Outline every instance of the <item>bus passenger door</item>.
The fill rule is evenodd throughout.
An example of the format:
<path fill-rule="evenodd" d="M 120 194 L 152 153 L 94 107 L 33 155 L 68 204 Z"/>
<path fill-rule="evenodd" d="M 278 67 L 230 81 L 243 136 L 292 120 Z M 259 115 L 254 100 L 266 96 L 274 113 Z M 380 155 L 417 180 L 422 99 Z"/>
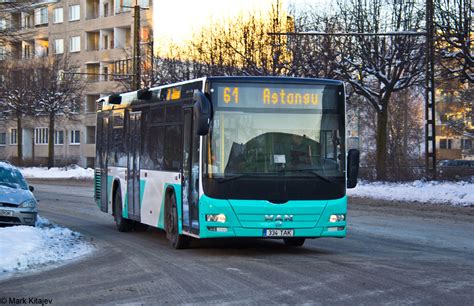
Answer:
<path fill-rule="evenodd" d="M 198 205 L 199 201 L 199 149 L 199 137 L 193 128 L 193 107 L 184 108 L 184 122 L 183 133 L 184 137 L 183 150 L 182 200 L 182 212 L 183 218 L 182 223 L 183 227 L 183 231 L 197 235 L 199 235 L 199 209 Z"/>
<path fill-rule="evenodd" d="M 108 112 L 103 112 L 100 120 L 98 121 L 99 126 L 97 130 L 101 134 L 97 136 L 100 140 L 100 144 L 98 141 L 97 145 L 100 145 L 100 151 L 98 151 L 98 156 L 99 160 L 98 163 L 100 170 L 100 209 L 104 212 L 108 212 L 108 193 L 109 189 L 108 182 L 108 165 L 109 139 L 110 128 L 109 127 L 109 116 Z"/>
<path fill-rule="evenodd" d="M 141 112 L 130 112 L 129 114 L 127 140 L 128 145 L 127 172 L 127 189 L 128 211 L 128 217 L 133 220 L 140 221 L 140 158 L 141 128 L 140 119 L 141 121 Z"/>

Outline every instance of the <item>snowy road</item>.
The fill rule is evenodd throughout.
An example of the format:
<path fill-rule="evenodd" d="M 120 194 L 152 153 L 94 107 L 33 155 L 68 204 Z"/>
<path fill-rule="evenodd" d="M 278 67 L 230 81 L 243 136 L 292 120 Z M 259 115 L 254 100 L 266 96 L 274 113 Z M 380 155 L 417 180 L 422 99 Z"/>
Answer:
<path fill-rule="evenodd" d="M 123 234 L 116 231 L 111 217 L 98 211 L 92 200 L 92 186 L 69 186 L 33 184 L 40 202 L 40 213 L 52 221 L 84 234 L 98 249 L 92 256 L 71 264 L 36 274 L 0 282 L 0 297 L 53 299 L 53 304 L 119 304 L 126 303 L 163 304 L 190 303 L 283 304 L 307 303 L 338 304 L 448 304 L 457 305 L 470 304 L 474 298 L 474 246 L 472 238 L 474 234 L 474 207 L 435 207 L 373 202 L 357 199 L 350 205 L 348 238 L 342 240 L 332 239 L 308 240 L 303 248 L 286 248 L 280 241 L 226 240 L 200 242 L 188 250 L 174 250 L 170 248 L 164 234 L 154 230 Z"/>

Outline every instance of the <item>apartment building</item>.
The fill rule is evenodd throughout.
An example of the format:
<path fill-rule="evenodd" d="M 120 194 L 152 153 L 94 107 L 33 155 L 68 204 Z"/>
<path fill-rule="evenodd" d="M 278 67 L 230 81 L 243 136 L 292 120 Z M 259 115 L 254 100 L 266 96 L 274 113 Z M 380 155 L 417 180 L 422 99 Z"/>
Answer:
<path fill-rule="evenodd" d="M 95 149 L 96 100 L 103 95 L 124 91 L 123 82 L 127 77 L 120 74 L 130 73 L 132 50 L 134 39 L 134 16 L 132 6 L 138 5 L 142 8 L 140 16 L 140 39 L 143 44 L 152 40 L 152 0 L 55 0 L 32 1 L 30 5 L 24 5 L 20 9 L 5 5 L 8 0 L 0 0 L 0 31 L 10 35 L 0 41 L 0 61 L 16 61 L 29 63 L 43 57 L 68 56 L 69 60 L 78 66 L 81 77 L 86 78 L 87 84 L 81 107 L 71 119 L 61 115 L 57 118 L 54 139 L 48 139 L 48 116 L 27 117 L 23 119 L 23 159 L 26 164 L 46 164 L 49 141 L 54 141 L 56 164 L 76 163 L 82 166 L 94 167 Z M 15 121 L 0 115 L 0 159 L 14 160 L 17 156 L 18 134 Z"/>
<path fill-rule="evenodd" d="M 437 90 L 437 127 L 436 136 L 438 152 L 437 157 L 438 160 L 453 159 L 461 159 L 474 160 L 474 111 L 472 95 L 474 90 L 466 82 L 462 87 L 446 90 Z"/>

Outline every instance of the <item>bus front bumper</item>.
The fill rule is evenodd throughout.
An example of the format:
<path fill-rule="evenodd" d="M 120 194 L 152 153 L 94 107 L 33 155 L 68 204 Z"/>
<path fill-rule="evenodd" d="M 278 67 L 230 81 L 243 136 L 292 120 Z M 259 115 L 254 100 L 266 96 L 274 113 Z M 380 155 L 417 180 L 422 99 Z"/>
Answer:
<path fill-rule="evenodd" d="M 244 237 L 267 238 L 285 238 L 286 236 L 269 236 L 269 229 L 273 233 L 280 233 L 289 237 L 303 237 L 307 238 L 330 237 L 342 238 L 346 236 L 346 219 L 347 197 L 333 200 L 290 201 L 284 204 L 275 204 L 267 201 L 257 200 L 227 200 L 215 199 L 203 196 L 200 201 L 200 238 L 207 238 Z M 343 220 L 339 219 L 335 220 L 335 216 L 343 216 Z"/>

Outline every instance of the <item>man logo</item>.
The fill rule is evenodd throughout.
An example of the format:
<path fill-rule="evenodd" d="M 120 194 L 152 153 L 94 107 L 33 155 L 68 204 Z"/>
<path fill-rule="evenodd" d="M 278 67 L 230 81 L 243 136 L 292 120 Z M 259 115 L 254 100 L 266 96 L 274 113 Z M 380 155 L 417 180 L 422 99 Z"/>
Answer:
<path fill-rule="evenodd" d="M 286 221 L 293 221 L 293 215 L 283 215 L 285 216 L 279 215 L 275 215 L 277 216 L 271 215 L 265 215 L 264 217 L 265 221 L 281 221 L 279 222 Z"/>

